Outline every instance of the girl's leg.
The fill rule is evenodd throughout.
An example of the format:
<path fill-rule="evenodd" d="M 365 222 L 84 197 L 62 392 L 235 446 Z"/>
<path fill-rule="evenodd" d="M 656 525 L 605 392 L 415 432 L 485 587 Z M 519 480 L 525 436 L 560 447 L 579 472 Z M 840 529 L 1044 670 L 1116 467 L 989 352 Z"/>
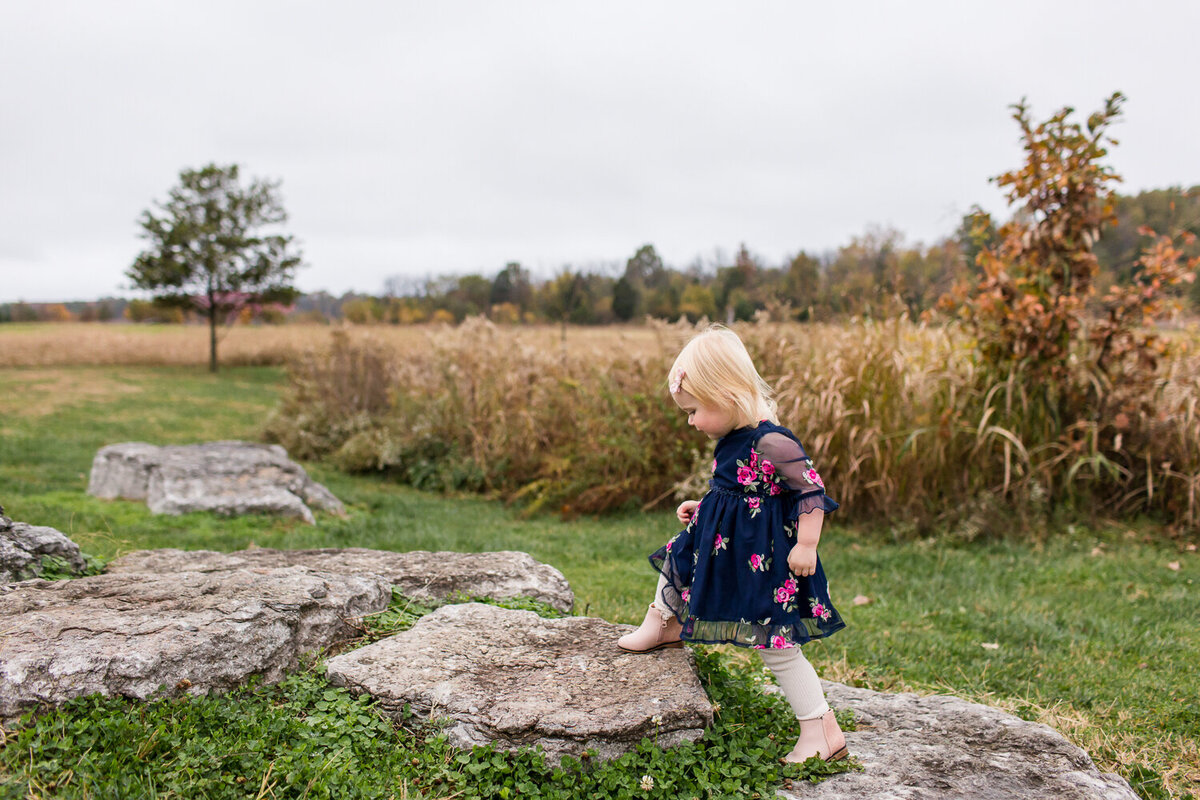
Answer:
<path fill-rule="evenodd" d="M 674 616 L 665 602 L 663 596 L 663 591 L 668 583 L 667 579 L 664 575 L 660 573 L 655 594 L 654 607 L 660 612 L 664 619 Z"/>
<path fill-rule="evenodd" d="M 769 649 L 760 650 L 763 661 L 774 673 L 783 693 L 800 722 L 800 736 L 792 751 L 783 759 L 788 762 L 801 762 L 814 755 L 826 760 L 843 759 L 848 753 L 845 737 L 826 701 L 815 671 L 798 647 L 779 650 Z"/>
<path fill-rule="evenodd" d="M 764 663 L 773 673 L 785 697 L 799 720 L 821 717 L 829 708 L 815 670 L 804 656 L 800 647 L 783 649 L 765 649 L 758 651 Z"/>
<path fill-rule="evenodd" d="M 665 648 L 679 648 L 683 646 L 680 639 L 681 625 L 663 601 L 662 596 L 663 587 L 667 584 L 666 578 L 660 575 L 659 582 L 655 595 L 655 602 L 649 606 L 644 620 L 637 630 L 619 638 L 617 644 L 620 649 L 633 653 L 646 653 Z"/>

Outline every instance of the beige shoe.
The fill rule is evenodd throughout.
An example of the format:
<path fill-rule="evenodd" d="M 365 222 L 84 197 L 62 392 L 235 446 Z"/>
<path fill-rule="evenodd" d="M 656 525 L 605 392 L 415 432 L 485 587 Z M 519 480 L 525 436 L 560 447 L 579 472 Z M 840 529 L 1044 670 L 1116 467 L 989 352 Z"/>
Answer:
<path fill-rule="evenodd" d="M 682 626 L 675 617 L 665 615 L 652 603 L 641 626 L 635 631 L 619 638 L 617 644 L 620 649 L 632 653 L 646 653 L 666 648 L 679 648 L 683 646 L 680 637 Z"/>
<path fill-rule="evenodd" d="M 835 761 L 846 757 L 848 753 L 845 737 L 835 718 L 834 712 L 830 710 L 820 717 L 811 719 L 800 720 L 801 731 L 799 739 L 792 751 L 782 759 L 786 763 L 800 763 L 815 755 L 827 761 Z"/>

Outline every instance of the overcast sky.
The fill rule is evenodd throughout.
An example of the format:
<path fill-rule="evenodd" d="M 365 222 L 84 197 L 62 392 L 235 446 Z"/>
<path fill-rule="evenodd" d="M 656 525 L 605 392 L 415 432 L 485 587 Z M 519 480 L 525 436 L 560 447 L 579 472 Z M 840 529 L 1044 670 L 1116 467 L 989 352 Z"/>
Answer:
<path fill-rule="evenodd" d="M 619 264 L 648 241 L 675 267 L 745 244 L 771 266 L 796 252 L 833 250 L 873 224 L 896 227 L 912 241 L 931 242 L 950 232 L 973 202 L 1003 213 L 1003 197 L 987 179 L 1021 163 L 1018 130 L 1007 105 L 1026 96 L 1038 120 L 1069 104 L 1084 118 L 1117 89 L 1129 96 L 1111 163 L 1126 178 L 1122 191 L 1200 184 L 1200 110 L 1193 83 L 1200 2 L 938 2 L 508 2 L 173 2 L 5 0 L 0 15 L 0 301 L 50 301 L 130 294 L 124 273 L 140 249 L 137 216 L 165 196 L 183 168 L 237 162 L 247 175 L 277 178 L 307 265 L 297 280 L 302 290 L 379 292 L 387 276 L 497 271 L 512 259 L 545 276 L 564 266 Z"/>

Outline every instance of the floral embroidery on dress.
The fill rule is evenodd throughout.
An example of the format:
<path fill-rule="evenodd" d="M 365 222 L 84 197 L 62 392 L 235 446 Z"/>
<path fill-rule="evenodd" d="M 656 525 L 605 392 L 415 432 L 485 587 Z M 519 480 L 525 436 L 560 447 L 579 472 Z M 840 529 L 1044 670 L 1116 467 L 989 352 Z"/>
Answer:
<path fill-rule="evenodd" d="M 754 518 L 762 510 L 761 493 L 764 489 L 769 496 L 779 495 L 783 490 L 781 484 L 783 479 L 772 462 L 761 455 L 755 448 L 751 447 L 749 460 L 737 460 L 737 480 L 743 487 L 748 496 L 745 499 L 750 517 Z"/>
<path fill-rule="evenodd" d="M 783 634 L 791 635 L 791 629 L 789 625 L 781 629 L 781 633 L 771 636 L 769 645 L 755 644 L 753 649 L 788 649 L 797 646 L 790 641 Z M 757 637 L 751 637 L 752 643 Z"/>
<path fill-rule="evenodd" d="M 715 556 L 721 550 L 727 549 L 728 540 L 723 537 L 720 533 L 715 534 L 713 553 Z"/>
<path fill-rule="evenodd" d="M 690 601 L 690 588 L 685 588 L 680 592 L 680 596 L 683 602 L 686 603 Z"/>
<path fill-rule="evenodd" d="M 738 482 L 747 487 L 747 491 L 757 491 L 757 473 L 752 467 L 744 465 L 738 460 L 739 465 L 737 475 Z"/>
<path fill-rule="evenodd" d="M 759 572 L 757 571 L 765 572 L 770 569 L 771 562 L 770 558 L 760 554 L 752 554 L 749 559 L 749 564 L 752 571 Z"/>
<path fill-rule="evenodd" d="M 775 590 L 774 601 L 782 606 L 783 611 L 788 612 L 794 611 L 797 607 L 794 598 L 798 588 L 794 578 L 787 578 L 784 583 Z"/>
<path fill-rule="evenodd" d="M 815 597 L 810 597 L 809 600 L 813 618 L 819 618 L 823 620 L 828 620 L 833 613 Z"/>
<path fill-rule="evenodd" d="M 810 458 L 805 460 L 805 467 L 803 474 L 808 483 L 817 486 L 823 490 L 825 488 L 822 479 L 813 466 L 813 460 Z"/>

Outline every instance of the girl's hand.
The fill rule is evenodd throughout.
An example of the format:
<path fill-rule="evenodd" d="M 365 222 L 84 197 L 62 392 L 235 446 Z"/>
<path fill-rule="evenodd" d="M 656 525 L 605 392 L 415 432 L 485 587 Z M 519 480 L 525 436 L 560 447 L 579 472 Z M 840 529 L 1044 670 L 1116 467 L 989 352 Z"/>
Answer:
<path fill-rule="evenodd" d="M 681 523 L 686 524 L 690 521 L 696 508 L 700 505 L 700 501 L 688 500 L 680 504 L 676 511 L 677 517 Z"/>
<path fill-rule="evenodd" d="M 790 550 L 787 560 L 789 568 L 793 574 L 802 577 L 808 577 L 815 573 L 817 561 L 817 548 L 798 543 Z"/>

